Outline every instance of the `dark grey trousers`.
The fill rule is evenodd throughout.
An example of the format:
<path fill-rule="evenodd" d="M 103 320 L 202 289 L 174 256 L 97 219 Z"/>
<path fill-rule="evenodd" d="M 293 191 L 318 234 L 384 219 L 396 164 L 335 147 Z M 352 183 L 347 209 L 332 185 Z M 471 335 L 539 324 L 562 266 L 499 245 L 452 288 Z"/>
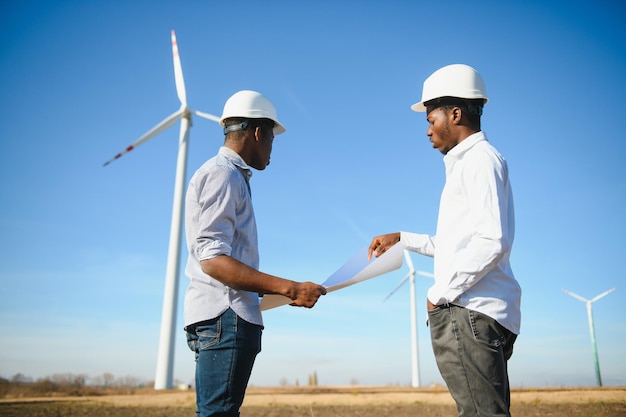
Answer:
<path fill-rule="evenodd" d="M 517 336 L 486 315 L 454 305 L 438 307 L 428 313 L 432 345 L 439 370 L 452 396 L 456 402 L 459 417 L 495 417 L 510 416 L 510 392 L 507 363 L 513 352 L 513 346 Z"/>

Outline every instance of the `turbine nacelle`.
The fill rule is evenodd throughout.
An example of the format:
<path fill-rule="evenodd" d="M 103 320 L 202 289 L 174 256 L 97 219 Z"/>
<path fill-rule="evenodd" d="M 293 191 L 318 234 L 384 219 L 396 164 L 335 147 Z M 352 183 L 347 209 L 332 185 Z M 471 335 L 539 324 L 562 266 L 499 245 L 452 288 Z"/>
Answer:
<path fill-rule="evenodd" d="M 408 250 L 404 250 L 404 255 L 408 268 L 409 266 L 409 271 L 396 287 L 383 299 L 383 303 L 387 300 L 411 278 L 415 276 L 416 274 L 427 277 L 434 278 L 434 275 L 431 273 L 414 269 L 411 257 Z"/>

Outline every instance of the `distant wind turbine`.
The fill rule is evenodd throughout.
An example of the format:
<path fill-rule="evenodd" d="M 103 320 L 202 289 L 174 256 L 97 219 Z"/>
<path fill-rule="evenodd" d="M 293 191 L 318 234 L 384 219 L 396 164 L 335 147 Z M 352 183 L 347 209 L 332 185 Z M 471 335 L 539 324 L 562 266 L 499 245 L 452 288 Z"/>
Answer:
<path fill-rule="evenodd" d="M 596 342 L 594 325 L 593 321 L 592 304 L 593 302 L 597 301 L 615 290 L 615 288 L 606 291 L 598 295 L 590 300 L 588 300 L 566 289 L 562 288 L 565 293 L 585 303 L 586 304 L 592 347 L 594 358 L 595 370 L 597 385 L 602 387 L 602 383 Z"/>
<path fill-rule="evenodd" d="M 410 286 L 410 303 L 411 325 L 411 339 L 412 377 L 412 387 L 416 388 L 420 386 L 419 365 L 418 340 L 417 331 L 417 317 L 416 298 L 415 275 L 417 274 L 429 277 L 433 277 L 435 276 L 431 273 L 415 270 L 408 250 L 404 250 L 404 255 L 409 271 L 405 277 L 401 281 L 387 296 L 383 301 L 383 302 L 390 298 L 407 280 L 409 280 Z"/>
<path fill-rule="evenodd" d="M 178 291 L 182 226 L 182 217 L 184 205 L 184 193 L 186 176 L 189 130 L 192 124 L 192 114 L 211 120 L 219 122 L 219 117 L 190 109 L 187 105 L 186 93 L 180 58 L 174 29 L 171 35 L 176 91 L 181 104 L 179 109 L 148 131 L 136 141 L 105 163 L 104 167 L 170 127 L 180 120 L 180 130 L 172 216 L 166 274 L 160 338 L 157 359 L 157 365 L 154 389 L 168 389 L 173 387 L 173 368 L 176 315 Z"/>

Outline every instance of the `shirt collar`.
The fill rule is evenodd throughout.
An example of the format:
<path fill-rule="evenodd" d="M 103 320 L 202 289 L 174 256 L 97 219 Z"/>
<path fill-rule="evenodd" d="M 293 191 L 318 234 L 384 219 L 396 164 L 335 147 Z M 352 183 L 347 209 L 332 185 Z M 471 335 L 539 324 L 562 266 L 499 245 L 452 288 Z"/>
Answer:
<path fill-rule="evenodd" d="M 478 143 L 484 140 L 487 140 L 486 136 L 483 131 L 479 131 L 469 136 L 460 142 L 447 153 L 444 157 L 444 159 L 449 159 L 451 158 L 458 159 L 466 152 Z"/>
<path fill-rule="evenodd" d="M 244 169 L 250 169 L 249 167 L 240 155 L 232 149 L 225 146 L 221 146 L 219 150 L 219 154 L 224 157 L 237 166 Z"/>
<path fill-rule="evenodd" d="M 249 166 L 238 153 L 231 149 L 225 146 L 221 146 L 219 150 L 219 155 L 223 157 L 236 166 L 240 169 L 245 171 L 249 179 L 253 173 L 252 172 Z"/>

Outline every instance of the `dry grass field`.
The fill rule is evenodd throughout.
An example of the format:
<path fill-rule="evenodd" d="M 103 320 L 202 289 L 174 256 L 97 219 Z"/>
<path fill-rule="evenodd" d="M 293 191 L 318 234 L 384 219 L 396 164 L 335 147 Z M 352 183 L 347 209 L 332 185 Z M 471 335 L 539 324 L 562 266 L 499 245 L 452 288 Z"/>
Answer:
<path fill-rule="evenodd" d="M 456 416 L 455 404 L 446 390 L 441 388 L 357 387 L 320 387 L 250 388 L 241 411 L 241 417 L 421 417 Z M 162 417 L 195 416 L 194 391 L 142 391 L 131 395 L 113 395 L 78 397 L 18 398 L 0 399 L 0 416 L 7 417 Z M 512 416 L 519 417 L 626 417 L 626 387 L 605 388 L 515 389 L 512 393 Z"/>

